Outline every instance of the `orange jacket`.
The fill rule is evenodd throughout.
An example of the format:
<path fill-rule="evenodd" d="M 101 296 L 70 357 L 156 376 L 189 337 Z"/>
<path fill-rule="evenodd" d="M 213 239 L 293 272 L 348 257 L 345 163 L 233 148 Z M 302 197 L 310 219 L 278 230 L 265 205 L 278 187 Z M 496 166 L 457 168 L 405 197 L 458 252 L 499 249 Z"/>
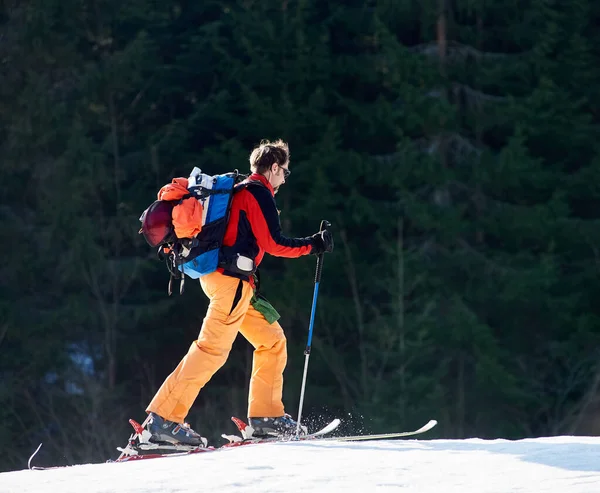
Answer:
<path fill-rule="evenodd" d="M 190 238 L 194 237 L 202 230 L 203 205 L 194 197 L 188 195 L 188 178 L 174 178 L 171 183 L 164 186 L 158 191 L 158 200 L 164 200 L 169 201 L 178 200 L 181 202 L 173 208 L 172 215 L 172 219 L 175 233 L 178 238 Z"/>

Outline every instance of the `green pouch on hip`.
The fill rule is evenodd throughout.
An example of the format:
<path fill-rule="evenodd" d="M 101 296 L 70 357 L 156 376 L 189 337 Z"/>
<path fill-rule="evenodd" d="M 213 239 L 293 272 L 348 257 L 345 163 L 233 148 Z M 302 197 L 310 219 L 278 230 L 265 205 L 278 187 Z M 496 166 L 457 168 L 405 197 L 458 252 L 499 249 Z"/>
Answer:
<path fill-rule="evenodd" d="M 277 321 L 280 317 L 280 315 L 274 307 L 263 297 L 259 295 L 253 295 L 250 302 L 255 309 L 262 314 L 269 324 L 272 324 Z"/>

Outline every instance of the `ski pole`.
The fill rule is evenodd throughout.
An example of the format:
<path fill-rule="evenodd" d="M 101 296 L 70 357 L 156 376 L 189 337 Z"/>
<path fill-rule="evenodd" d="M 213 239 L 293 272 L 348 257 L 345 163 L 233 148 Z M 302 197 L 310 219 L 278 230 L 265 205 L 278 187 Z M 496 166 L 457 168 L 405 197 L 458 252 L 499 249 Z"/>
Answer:
<path fill-rule="evenodd" d="M 314 289 L 311 314 L 310 319 L 307 345 L 304 352 L 305 360 L 303 375 L 301 389 L 298 415 L 297 422 L 296 437 L 298 437 L 300 433 L 301 420 L 308 366 L 311 349 L 315 314 L 323 264 L 324 253 L 320 253 L 317 258 Z M 320 226 L 320 232 L 321 232 L 331 225 L 328 221 L 322 219 Z"/>

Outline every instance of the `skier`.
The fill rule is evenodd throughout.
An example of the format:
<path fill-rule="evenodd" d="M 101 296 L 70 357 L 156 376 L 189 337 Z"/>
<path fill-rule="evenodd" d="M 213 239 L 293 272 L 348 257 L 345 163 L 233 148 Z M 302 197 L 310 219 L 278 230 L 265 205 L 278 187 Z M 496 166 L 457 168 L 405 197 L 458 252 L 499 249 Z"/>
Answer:
<path fill-rule="evenodd" d="M 333 250 L 333 241 L 330 231 L 324 230 L 306 238 L 289 238 L 282 235 L 279 216 L 274 197 L 280 187 L 290 177 L 288 144 L 278 139 L 274 142 L 263 141 L 250 153 L 250 166 L 252 173 L 239 187 L 232 199 L 230 214 L 217 271 L 200 277 L 202 289 L 210 301 L 199 335 L 177 367 L 166 379 L 146 409 L 149 414 L 147 429 L 152 435 L 152 441 L 191 445 L 203 445 L 203 438 L 184 421 L 199 392 L 227 359 L 238 331 L 254 346 L 253 365 L 249 390 L 248 418 L 256 436 L 284 436 L 296 433 L 297 423 L 286 413 L 282 402 L 283 374 L 287 359 L 286 337 L 277 320 L 279 316 L 273 307 L 258 294 L 256 270 L 266 253 L 276 256 L 294 258 L 310 254 L 318 255 Z"/>

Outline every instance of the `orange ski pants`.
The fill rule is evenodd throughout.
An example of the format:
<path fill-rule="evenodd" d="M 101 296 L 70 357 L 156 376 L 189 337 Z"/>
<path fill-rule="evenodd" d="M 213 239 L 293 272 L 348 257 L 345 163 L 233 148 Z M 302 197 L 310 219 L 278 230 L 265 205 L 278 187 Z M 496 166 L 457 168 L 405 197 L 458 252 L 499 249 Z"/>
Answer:
<path fill-rule="evenodd" d="M 192 343 L 186 355 L 173 372 L 169 375 L 148 406 L 146 411 L 155 413 L 167 420 L 179 423 L 183 423 L 200 390 L 226 362 L 238 331 L 254 346 L 252 375 L 250 379 L 248 417 L 278 417 L 284 415 L 284 407 L 282 402 L 283 372 L 287 362 L 286 338 L 282 329 L 277 321 L 270 325 L 262 314 L 253 308 L 250 302 L 253 295 L 253 287 L 247 282 L 215 272 L 199 278 L 201 285 L 210 302 L 198 339 Z"/>

